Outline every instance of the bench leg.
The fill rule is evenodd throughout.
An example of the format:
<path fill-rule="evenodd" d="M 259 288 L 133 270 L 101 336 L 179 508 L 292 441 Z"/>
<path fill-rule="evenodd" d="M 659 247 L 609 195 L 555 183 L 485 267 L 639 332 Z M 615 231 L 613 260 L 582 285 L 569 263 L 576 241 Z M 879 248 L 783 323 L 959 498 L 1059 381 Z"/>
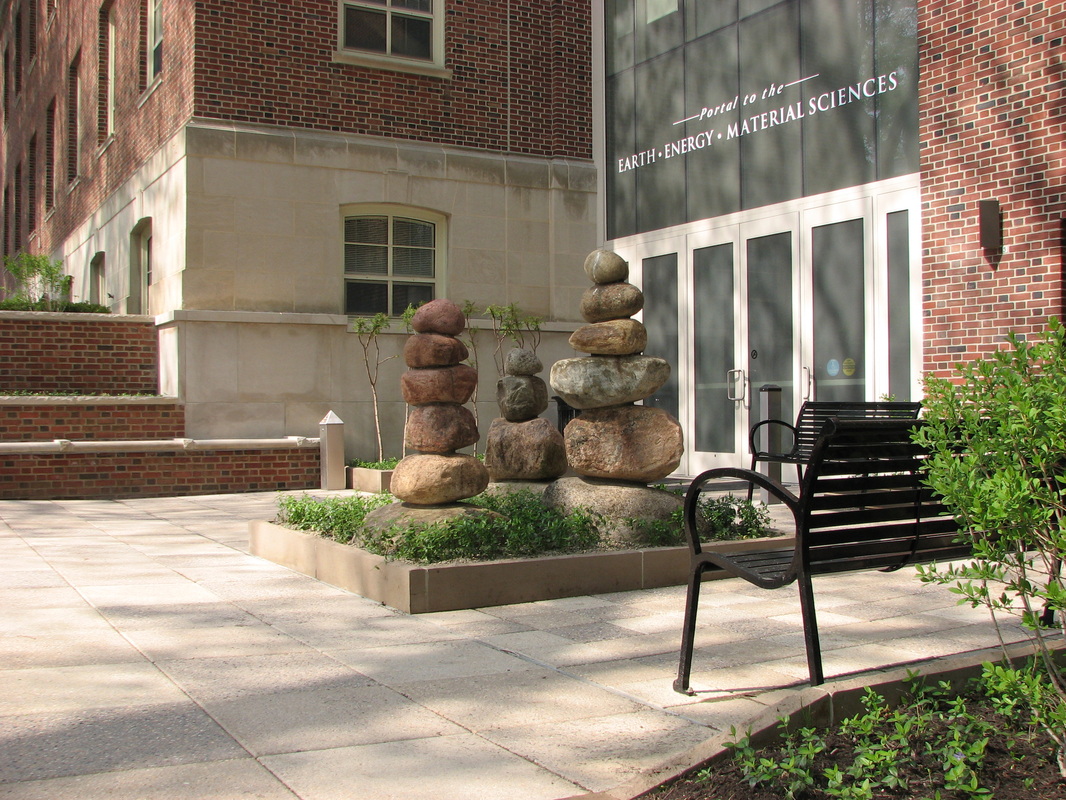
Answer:
<path fill-rule="evenodd" d="M 816 686 L 824 683 L 824 678 L 821 659 L 819 638 L 811 579 L 808 574 L 800 574 L 798 581 L 802 616 L 804 628 L 806 652 L 811 685 Z"/>
<path fill-rule="evenodd" d="M 688 695 L 694 694 L 689 685 L 694 644 L 694 639 L 699 597 L 700 585 L 705 564 L 694 565 L 690 578 L 687 593 L 685 615 L 683 627 L 678 674 L 673 684 L 673 689 L 677 692 Z"/>

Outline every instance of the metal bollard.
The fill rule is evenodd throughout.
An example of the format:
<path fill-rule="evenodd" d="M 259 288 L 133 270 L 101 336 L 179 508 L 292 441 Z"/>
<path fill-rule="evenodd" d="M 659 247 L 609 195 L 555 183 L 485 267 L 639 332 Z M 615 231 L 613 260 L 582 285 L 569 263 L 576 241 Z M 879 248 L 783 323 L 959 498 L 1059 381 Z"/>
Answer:
<path fill-rule="evenodd" d="M 767 384 L 759 388 L 759 406 L 760 420 L 771 419 L 781 419 L 782 403 L 782 390 L 780 386 Z M 781 452 L 782 445 L 781 426 L 767 425 L 760 428 L 760 441 L 758 445 L 760 449 L 766 452 Z M 761 462 L 766 476 L 779 484 L 781 480 L 781 464 L 777 462 Z M 760 500 L 768 505 L 782 502 L 764 489 L 759 489 Z"/>

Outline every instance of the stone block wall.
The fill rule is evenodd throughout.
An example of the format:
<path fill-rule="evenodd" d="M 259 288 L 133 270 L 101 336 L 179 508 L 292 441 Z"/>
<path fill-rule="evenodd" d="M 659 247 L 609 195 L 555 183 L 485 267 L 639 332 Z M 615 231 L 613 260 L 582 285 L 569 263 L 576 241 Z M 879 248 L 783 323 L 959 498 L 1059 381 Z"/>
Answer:
<path fill-rule="evenodd" d="M 319 448 L 311 447 L 245 450 L 79 453 L 0 454 L 0 499 L 112 499 L 161 496 L 177 496 L 260 491 L 295 491 L 319 486 Z"/>
<path fill-rule="evenodd" d="M 952 0 L 919 1 L 920 121 L 923 221 L 925 370 L 945 375 L 959 361 L 969 361 L 1000 346 L 1007 331 L 1029 333 L 1043 328 L 1049 316 L 1064 314 L 1064 282 L 1066 114 L 1063 33 L 1066 28 L 1065 1 L 991 0 L 976 5 Z M 979 240 L 979 200 L 998 200 L 1003 211 L 1003 254 L 985 253 Z"/>
<path fill-rule="evenodd" d="M 158 392 L 158 350 L 156 330 L 153 321 L 140 318 L 111 318 L 100 315 L 56 314 L 41 312 L 0 312 L 0 394 L 27 391 L 93 394 L 104 393 L 118 394 L 153 393 Z"/>

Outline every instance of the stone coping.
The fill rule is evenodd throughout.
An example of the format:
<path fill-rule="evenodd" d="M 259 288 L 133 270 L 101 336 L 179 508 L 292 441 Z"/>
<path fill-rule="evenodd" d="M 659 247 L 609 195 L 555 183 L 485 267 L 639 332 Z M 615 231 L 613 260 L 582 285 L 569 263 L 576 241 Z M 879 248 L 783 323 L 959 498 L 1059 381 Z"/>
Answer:
<path fill-rule="evenodd" d="M 17 319 L 40 321 L 67 322 L 84 322 L 88 321 L 111 322 L 129 322 L 152 323 L 157 318 L 149 315 L 133 315 L 97 312 L 68 312 L 0 310 L 0 320 Z"/>
<path fill-rule="evenodd" d="M 291 436 L 277 439 L 185 439 L 115 440 L 78 440 L 57 439 L 50 441 L 0 443 L 0 454 L 106 453 L 192 451 L 249 450 L 319 448 L 320 438 Z"/>
<path fill-rule="evenodd" d="M 251 521 L 249 529 L 249 552 L 314 578 L 410 614 L 457 610 L 678 585 L 688 582 L 690 558 L 687 546 L 597 552 L 524 559 L 420 565 L 388 560 L 349 545 L 341 544 L 316 534 L 297 531 L 266 521 Z M 792 536 L 706 544 L 704 550 L 773 549 L 791 544 Z M 705 579 L 727 578 L 723 571 L 707 571 Z"/>
<path fill-rule="evenodd" d="M 1005 650 L 995 647 L 945 657 L 937 657 L 831 680 L 825 684 L 794 689 L 741 726 L 736 726 L 738 735 L 748 734 L 756 747 L 771 745 L 780 739 L 780 722 L 787 718 L 790 728 L 800 724 L 825 728 L 863 711 L 862 701 L 869 687 L 891 703 L 896 703 L 905 695 L 906 680 L 916 672 L 933 684 L 944 681 L 961 690 L 972 679 L 981 675 L 984 662 L 1002 662 Z M 736 740 L 731 732 L 724 732 L 608 791 L 575 795 L 561 800 L 634 800 L 649 796 L 662 785 L 697 770 L 728 760 L 733 755 L 726 745 Z M 1036 653 L 1036 644 L 1031 641 L 1008 644 L 1005 649 L 1010 661 L 1018 661 Z M 1066 640 L 1050 643 L 1061 657 L 1066 652 Z"/>
<path fill-rule="evenodd" d="M 0 395 L 0 406 L 22 406 L 26 405 L 49 406 L 117 405 L 142 406 L 183 404 L 179 397 L 158 395 L 114 395 L 102 394 L 80 395 L 51 395 L 44 394 Z"/>

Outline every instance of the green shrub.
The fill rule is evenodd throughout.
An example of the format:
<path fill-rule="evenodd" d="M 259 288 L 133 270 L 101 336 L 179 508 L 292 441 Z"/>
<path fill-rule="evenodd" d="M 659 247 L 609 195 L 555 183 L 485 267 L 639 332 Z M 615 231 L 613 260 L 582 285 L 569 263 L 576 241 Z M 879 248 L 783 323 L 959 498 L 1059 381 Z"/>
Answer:
<path fill-rule="evenodd" d="M 355 468 L 363 468 L 381 470 L 394 470 L 400 459 L 393 457 L 384 459 L 377 461 L 368 461 L 357 459 L 352 459 L 347 462 L 347 466 Z"/>
<path fill-rule="evenodd" d="M 547 508 L 538 494 L 528 491 L 518 491 L 496 496 L 483 494 L 468 502 L 498 513 L 504 517 L 478 516 L 460 517 L 444 523 L 416 526 L 398 526 L 379 531 L 364 530 L 363 523 L 368 512 L 394 501 L 392 495 L 354 496 L 317 499 L 307 496 L 282 496 L 278 522 L 296 530 L 317 531 L 343 543 L 349 543 L 387 558 L 422 563 L 434 563 L 456 560 L 488 560 L 528 557 L 555 553 L 580 552 L 594 549 L 602 544 L 592 516 L 581 511 L 565 515 Z"/>
<path fill-rule="evenodd" d="M 79 302 L 40 300 L 30 300 L 25 298 L 13 297 L 0 301 L 0 310 L 15 311 L 43 311 L 77 313 L 110 313 L 110 308 L 101 305 L 87 302 Z"/>
<path fill-rule="evenodd" d="M 1052 320 L 1047 331 L 1030 342 L 1011 334 L 1006 348 L 980 361 L 958 367 L 954 381 L 931 377 L 925 381 L 924 424 L 915 438 L 932 453 L 926 463 L 926 482 L 944 499 L 973 543 L 974 560 L 968 564 L 920 569 L 923 581 L 954 584 L 953 590 L 973 606 L 984 605 L 996 614 L 1017 614 L 1032 631 L 1044 664 L 1040 692 L 1033 690 L 1033 703 L 1059 711 L 1041 715 L 1042 723 L 1058 745 L 1059 766 L 1066 777 L 1066 684 L 1052 658 L 1045 627 L 1057 619 L 1062 633 L 1066 594 L 1061 578 L 1061 565 L 1066 549 L 1066 331 L 1057 320 Z"/>

